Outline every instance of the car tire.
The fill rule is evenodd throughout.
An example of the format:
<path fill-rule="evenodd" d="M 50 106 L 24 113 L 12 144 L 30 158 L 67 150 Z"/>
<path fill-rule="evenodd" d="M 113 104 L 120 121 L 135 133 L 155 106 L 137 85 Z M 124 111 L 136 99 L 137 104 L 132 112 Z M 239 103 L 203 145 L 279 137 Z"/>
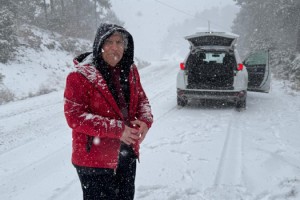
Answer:
<path fill-rule="evenodd" d="M 238 111 L 245 110 L 246 108 L 246 98 L 244 99 L 238 100 L 236 103 L 236 107 Z"/>
<path fill-rule="evenodd" d="M 177 97 L 177 105 L 182 107 L 186 106 L 188 102 L 187 99 L 183 98 L 181 98 Z"/>

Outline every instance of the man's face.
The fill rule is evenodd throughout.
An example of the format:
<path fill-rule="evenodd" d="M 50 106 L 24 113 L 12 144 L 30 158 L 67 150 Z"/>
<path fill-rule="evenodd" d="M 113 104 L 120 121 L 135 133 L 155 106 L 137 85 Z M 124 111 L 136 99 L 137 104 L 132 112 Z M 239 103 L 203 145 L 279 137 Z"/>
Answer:
<path fill-rule="evenodd" d="M 122 35 L 119 33 L 115 33 L 109 37 L 105 40 L 103 45 L 102 48 L 102 58 L 103 58 L 105 62 L 107 62 L 110 66 L 115 67 L 123 57 L 125 45 L 124 42 Z"/>

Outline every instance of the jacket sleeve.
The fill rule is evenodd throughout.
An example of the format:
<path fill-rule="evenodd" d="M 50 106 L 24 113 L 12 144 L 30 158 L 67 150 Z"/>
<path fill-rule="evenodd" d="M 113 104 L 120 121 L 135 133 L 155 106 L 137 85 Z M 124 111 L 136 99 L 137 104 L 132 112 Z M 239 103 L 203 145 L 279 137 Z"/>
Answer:
<path fill-rule="evenodd" d="M 134 74 L 136 81 L 136 85 L 138 97 L 137 114 L 137 118 L 147 124 L 148 128 L 150 128 L 153 122 L 153 117 L 150 104 L 148 99 L 145 93 L 140 81 L 140 77 L 138 71 L 136 67 L 134 67 L 133 70 L 134 70 Z"/>
<path fill-rule="evenodd" d="M 74 131 L 83 133 L 91 136 L 106 137 L 119 139 L 120 138 L 125 127 L 123 122 L 119 120 L 114 119 L 110 119 L 90 112 L 89 107 L 89 92 L 93 86 L 83 75 L 77 72 L 73 72 L 68 75 L 66 82 L 66 85 L 64 93 L 64 113 L 68 124 Z"/>

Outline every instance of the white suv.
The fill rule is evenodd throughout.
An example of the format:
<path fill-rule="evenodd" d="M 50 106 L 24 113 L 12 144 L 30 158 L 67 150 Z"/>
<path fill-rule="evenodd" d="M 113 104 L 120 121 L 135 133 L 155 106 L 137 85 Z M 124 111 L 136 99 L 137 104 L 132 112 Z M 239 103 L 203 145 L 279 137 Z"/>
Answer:
<path fill-rule="evenodd" d="M 177 106 L 184 106 L 192 99 L 221 99 L 235 102 L 238 109 L 242 109 L 246 108 L 246 103 L 247 91 L 269 92 L 270 88 L 269 52 L 267 51 L 261 50 L 249 55 L 243 63 L 235 48 L 238 36 L 238 35 L 221 32 L 198 32 L 195 34 L 184 38 L 190 42 L 190 51 L 184 62 L 180 64 L 180 69 L 177 75 Z"/>

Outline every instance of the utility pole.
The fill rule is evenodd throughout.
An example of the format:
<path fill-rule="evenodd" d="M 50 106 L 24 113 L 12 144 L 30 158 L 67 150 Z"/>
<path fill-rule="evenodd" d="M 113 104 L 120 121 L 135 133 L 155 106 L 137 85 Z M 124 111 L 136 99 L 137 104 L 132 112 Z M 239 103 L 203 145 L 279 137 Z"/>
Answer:
<path fill-rule="evenodd" d="M 44 9 L 46 22 L 46 26 L 48 29 L 48 23 L 49 25 L 48 21 L 47 8 L 46 0 L 44 0 Z"/>
<path fill-rule="evenodd" d="M 297 10 L 298 10 L 297 15 L 298 19 L 297 28 L 297 35 L 296 48 L 296 52 L 299 53 L 300 53 L 300 2 L 298 2 L 297 7 L 296 11 Z"/>
<path fill-rule="evenodd" d="M 94 4 L 95 12 L 95 27 L 99 26 L 98 25 L 97 18 L 97 0 L 94 0 L 94 2 L 95 6 Z"/>
<path fill-rule="evenodd" d="M 297 37 L 296 48 L 296 52 L 299 53 L 300 53 L 300 15 L 298 12 L 298 17 L 297 32 Z M 299 9 L 300 11 L 300 8 Z"/>

